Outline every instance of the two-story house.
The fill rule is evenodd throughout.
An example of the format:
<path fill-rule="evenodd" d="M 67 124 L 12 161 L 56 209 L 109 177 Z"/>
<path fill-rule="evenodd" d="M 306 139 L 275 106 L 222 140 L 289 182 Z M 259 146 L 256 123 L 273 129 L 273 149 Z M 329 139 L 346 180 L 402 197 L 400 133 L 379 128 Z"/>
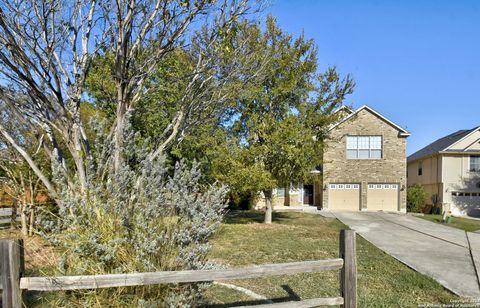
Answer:
<path fill-rule="evenodd" d="M 354 111 L 349 113 L 340 121 L 330 128 L 330 137 L 326 142 L 326 149 L 323 155 L 322 198 L 323 202 L 322 209 L 337 210 L 406 211 L 406 139 L 410 134 L 404 129 L 371 108 L 365 105 Z"/>
<path fill-rule="evenodd" d="M 416 152 L 408 157 L 408 185 L 421 184 L 429 195 L 425 204 L 440 207 L 444 210 L 450 211 L 455 215 L 459 215 L 480 216 L 480 126 L 475 128 L 466 130 L 460 130 L 437 140 Z"/>
<path fill-rule="evenodd" d="M 342 113 L 342 119 L 330 127 L 329 134 L 323 154 L 323 164 L 319 170 L 314 171 L 317 180 L 309 184 L 292 185 L 290 189 L 277 188 L 274 200 L 274 205 L 312 205 L 322 209 L 336 211 L 340 210 L 353 211 L 365 210 L 378 211 L 406 211 L 406 139 L 410 134 L 404 129 L 371 108 L 365 105 L 354 111 L 344 106 L 337 111 Z M 258 205 L 262 205 L 264 200 L 259 200 Z"/>

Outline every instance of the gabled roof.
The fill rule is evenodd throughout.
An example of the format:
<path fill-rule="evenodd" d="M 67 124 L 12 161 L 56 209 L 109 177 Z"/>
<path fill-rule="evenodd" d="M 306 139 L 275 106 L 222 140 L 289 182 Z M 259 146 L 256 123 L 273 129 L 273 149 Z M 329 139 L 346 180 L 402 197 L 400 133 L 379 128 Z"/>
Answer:
<path fill-rule="evenodd" d="M 329 131 L 333 129 L 343 123 L 347 121 L 363 110 L 367 110 L 381 119 L 398 130 L 399 130 L 401 136 L 407 137 L 411 134 L 409 132 L 385 117 L 370 107 L 366 105 L 363 105 L 363 106 L 359 108 L 355 111 L 351 113 L 341 120 L 333 125 L 329 128 Z M 342 107 L 337 110 L 337 111 L 341 110 Z M 351 112 L 351 109 L 347 107 L 344 108 L 348 108 Z"/>
<path fill-rule="evenodd" d="M 350 114 L 354 112 L 355 111 L 350 108 L 350 107 L 343 105 L 341 106 L 332 112 L 335 114 L 342 111 L 348 113 L 346 114 Z"/>
<path fill-rule="evenodd" d="M 448 148 L 465 138 L 475 131 L 480 128 L 480 127 L 474 127 L 476 128 L 460 130 L 439 139 L 435 141 L 423 148 L 416 152 L 412 154 L 408 157 L 408 161 L 413 161 L 421 158 L 439 153 L 448 150 Z"/>

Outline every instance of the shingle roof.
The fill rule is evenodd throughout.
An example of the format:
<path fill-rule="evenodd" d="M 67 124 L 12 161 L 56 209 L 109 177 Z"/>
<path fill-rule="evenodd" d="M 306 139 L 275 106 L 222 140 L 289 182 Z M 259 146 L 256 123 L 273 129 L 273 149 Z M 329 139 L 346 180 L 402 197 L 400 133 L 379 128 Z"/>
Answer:
<path fill-rule="evenodd" d="M 469 134 L 480 127 L 476 127 L 471 129 L 460 130 L 439 139 L 430 144 L 416 152 L 410 155 L 407 160 L 410 161 L 416 160 L 424 157 L 438 153 L 443 150 L 452 145 Z"/>

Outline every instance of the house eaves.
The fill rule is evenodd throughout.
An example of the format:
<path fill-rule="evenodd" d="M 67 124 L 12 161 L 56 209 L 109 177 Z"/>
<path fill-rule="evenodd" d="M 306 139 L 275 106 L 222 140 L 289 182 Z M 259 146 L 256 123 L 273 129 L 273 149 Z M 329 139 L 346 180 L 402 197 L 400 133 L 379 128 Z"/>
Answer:
<path fill-rule="evenodd" d="M 446 136 L 440 138 L 436 140 L 419 150 L 409 156 L 408 156 L 407 160 L 409 163 L 415 161 L 426 158 L 438 155 L 439 154 L 453 154 L 455 153 L 460 154 L 464 154 L 468 151 L 454 150 L 448 150 L 451 146 L 463 140 L 479 127 L 471 129 L 463 130 L 459 130 Z"/>
<path fill-rule="evenodd" d="M 478 131 L 480 128 L 480 126 L 477 126 L 469 131 L 466 135 L 449 145 L 444 149 L 441 151 L 449 151 L 447 150 L 463 140 L 467 138 Z M 468 148 L 467 146 L 466 150 Z M 476 142 L 479 140 L 475 141 Z M 471 146 L 470 144 L 469 146 Z"/>

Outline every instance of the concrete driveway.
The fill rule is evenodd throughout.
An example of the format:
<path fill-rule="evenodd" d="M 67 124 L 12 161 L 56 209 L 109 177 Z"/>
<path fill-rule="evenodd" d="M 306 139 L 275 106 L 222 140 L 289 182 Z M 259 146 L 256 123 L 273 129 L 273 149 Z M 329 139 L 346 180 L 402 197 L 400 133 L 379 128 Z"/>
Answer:
<path fill-rule="evenodd" d="M 448 289 L 461 296 L 480 297 L 480 285 L 475 271 L 480 271 L 480 234 L 468 232 L 434 223 L 408 215 L 376 212 L 336 212 L 332 214 L 377 247 L 414 269 L 433 278 Z"/>

